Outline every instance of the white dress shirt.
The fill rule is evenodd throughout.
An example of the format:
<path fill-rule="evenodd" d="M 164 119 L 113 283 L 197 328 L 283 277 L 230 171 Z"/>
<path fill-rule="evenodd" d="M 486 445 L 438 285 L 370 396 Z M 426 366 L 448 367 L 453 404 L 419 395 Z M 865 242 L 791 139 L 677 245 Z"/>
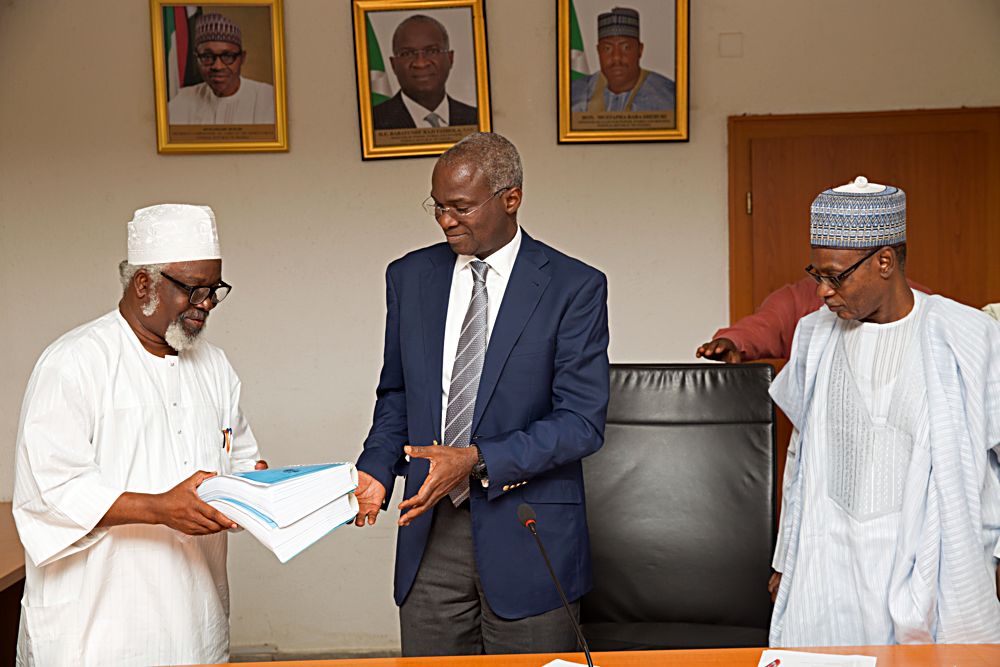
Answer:
<path fill-rule="evenodd" d="M 188 352 L 160 358 L 146 351 L 118 310 L 65 334 L 43 353 L 28 383 L 17 436 L 13 514 L 26 554 L 26 577 L 18 647 L 18 665 L 135 665 L 227 662 L 229 645 L 229 594 L 226 570 L 227 535 L 189 536 L 162 525 L 133 524 L 104 528 L 95 527 L 122 492 L 162 493 L 200 470 L 224 472 L 253 469 L 258 453 L 257 443 L 239 408 L 240 381 L 221 350 L 204 341 Z M 226 451 L 222 429 L 233 428 L 232 447 Z"/>
<path fill-rule="evenodd" d="M 444 341 L 442 371 L 442 428 L 447 421 L 446 417 L 450 387 L 455 359 L 463 322 L 471 301 L 474 281 L 470 263 L 478 258 L 474 256 L 458 255 L 455 262 L 448 305 Z M 521 244 L 522 234 L 519 225 L 515 235 L 509 243 L 483 260 L 490 267 L 486 276 L 487 304 L 487 346 Z M 439 442 L 444 444 L 442 431 Z"/>
<path fill-rule="evenodd" d="M 401 97 L 417 128 L 429 128 L 433 127 L 425 118 L 431 113 L 436 113 L 441 119 L 440 127 L 445 127 L 450 125 L 448 95 L 444 96 L 441 103 L 433 110 L 429 110 L 406 95 L 405 92 L 401 92 Z"/>

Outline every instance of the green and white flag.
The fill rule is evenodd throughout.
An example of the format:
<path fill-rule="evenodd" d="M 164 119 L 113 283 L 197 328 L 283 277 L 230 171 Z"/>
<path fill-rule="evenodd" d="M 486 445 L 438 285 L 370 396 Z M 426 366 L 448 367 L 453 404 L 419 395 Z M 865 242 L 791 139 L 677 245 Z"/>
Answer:
<path fill-rule="evenodd" d="M 368 51 L 368 59 L 369 79 L 371 95 L 371 102 L 373 107 L 387 100 L 393 96 L 390 84 L 385 68 L 380 47 L 368 16 L 365 16 Z"/>
<path fill-rule="evenodd" d="M 570 0 L 569 6 L 570 16 L 570 79 L 574 80 L 588 76 L 590 72 L 586 57 L 581 33 L 579 27 L 577 16 L 573 2 Z"/>

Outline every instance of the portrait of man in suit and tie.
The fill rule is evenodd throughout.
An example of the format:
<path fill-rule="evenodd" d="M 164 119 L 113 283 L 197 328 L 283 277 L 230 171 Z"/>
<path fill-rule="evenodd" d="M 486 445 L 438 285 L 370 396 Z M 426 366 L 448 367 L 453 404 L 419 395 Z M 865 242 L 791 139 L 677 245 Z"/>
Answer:
<path fill-rule="evenodd" d="M 591 588 L 591 568 L 581 460 L 602 447 L 609 392 L 607 282 L 604 273 L 533 238 L 520 226 L 517 215 L 522 199 L 522 166 L 517 150 L 508 139 L 492 133 L 472 133 L 441 155 L 432 172 L 430 197 L 423 203 L 446 237 L 443 242 L 410 252 L 389 265 L 386 274 L 387 307 L 383 365 L 378 383 L 373 423 L 358 461 L 358 526 L 371 525 L 387 506 L 397 476 L 405 477 L 396 554 L 394 596 L 399 609 L 403 656 L 527 653 L 575 650 L 576 634 L 530 534 L 517 522 L 519 504 L 531 503 L 547 532 L 547 548 L 574 614 L 579 614 L 579 598 Z"/>
<path fill-rule="evenodd" d="M 478 124 L 478 112 L 475 106 L 464 103 L 447 94 L 446 85 L 454 63 L 455 54 L 450 45 L 449 34 L 443 23 L 426 14 L 414 14 L 403 20 L 395 29 L 392 39 L 392 54 L 389 59 L 400 89 L 393 97 L 373 107 L 373 126 L 375 130 L 414 128 L 435 128 Z"/>
<path fill-rule="evenodd" d="M 484 0 L 386 0 L 375 3 L 370 0 L 354 0 L 355 57 L 358 76 L 359 111 L 363 159 L 371 158 L 438 155 L 472 132 L 491 130 Z"/>

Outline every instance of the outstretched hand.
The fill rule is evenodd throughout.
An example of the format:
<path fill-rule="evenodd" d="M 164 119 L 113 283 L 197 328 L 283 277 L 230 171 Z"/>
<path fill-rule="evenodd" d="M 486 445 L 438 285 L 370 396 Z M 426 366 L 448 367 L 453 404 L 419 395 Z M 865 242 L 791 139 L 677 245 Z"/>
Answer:
<path fill-rule="evenodd" d="M 710 360 L 721 361 L 727 364 L 742 363 L 742 355 L 733 341 L 727 338 L 718 338 L 702 345 L 696 350 L 696 358 L 705 358 Z"/>
<path fill-rule="evenodd" d="M 406 446 L 403 451 L 412 458 L 423 458 L 431 461 L 427 477 L 416 494 L 403 502 L 398 506 L 402 513 L 398 523 L 402 526 L 407 526 L 415 518 L 430 509 L 464 479 L 468 478 L 478 458 L 478 453 L 476 447 L 453 447 L 442 445 Z"/>
<path fill-rule="evenodd" d="M 168 491 L 158 495 L 155 499 L 156 522 L 188 535 L 206 535 L 237 528 L 237 524 L 213 507 L 206 503 L 198 496 L 197 488 L 204 480 L 215 476 L 214 472 L 198 471 Z"/>
<path fill-rule="evenodd" d="M 359 470 L 358 475 L 359 480 L 355 495 L 359 505 L 359 510 L 355 520 L 355 526 L 364 528 L 367 519 L 367 525 L 374 525 L 386 495 L 385 487 L 371 475 Z"/>

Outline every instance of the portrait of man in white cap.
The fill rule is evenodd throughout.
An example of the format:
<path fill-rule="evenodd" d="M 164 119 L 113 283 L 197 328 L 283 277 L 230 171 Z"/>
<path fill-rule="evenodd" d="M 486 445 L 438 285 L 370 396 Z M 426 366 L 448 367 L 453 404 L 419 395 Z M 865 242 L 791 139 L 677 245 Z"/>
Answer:
<path fill-rule="evenodd" d="M 599 71 L 572 81 L 570 90 L 571 112 L 624 112 L 667 111 L 675 109 L 675 83 L 672 79 L 641 67 L 640 62 L 645 46 L 640 40 L 640 19 L 638 10 L 615 6 L 611 11 L 599 14 L 597 21 L 597 53 L 600 65 Z"/>
<path fill-rule="evenodd" d="M 228 17 L 217 13 L 207 13 L 197 17 L 194 23 L 192 38 L 192 55 L 202 82 L 181 88 L 176 96 L 168 102 L 168 121 L 170 125 L 222 125 L 275 124 L 275 91 L 273 85 L 243 77 L 242 70 L 249 56 L 244 47 L 241 27 Z"/>
<path fill-rule="evenodd" d="M 17 651 L 19 665 L 141 665 L 227 662 L 229 651 L 229 597 L 226 563 L 227 531 L 236 525 L 197 497 L 196 487 L 213 474 L 267 468 L 240 405 L 241 383 L 222 350 L 202 339 L 211 313 L 233 289 L 222 278 L 222 262 L 214 215 L 209 207 L 165 203 L 138 210 L 128 225 L 128 255 L 119 268 L 123 292 L 116 309 L 61 336 L 42 353 L 27 384 L 16 441 L 13 515 L 26 555 L 26 576 Z"/>
<path fill-rule="evenodd" d="M 1000 643 L 1000 605 L 997 600 L 1000 548 L 1000 364 L 1000 326 L 984 313 L 947 298 L 914 290 L 906 283 L 906 194 L 895 186 L 874 184 L 859 176 L 854 182 L 819 193 L 810 212 L 811 264 L 805 268 L 825 306 L 798 321 L 790 359 L 769 390 L 794 427 L 788 450 L 779 533 L 769 587 L 776 596 L 770 631 L 770 646 L 843 646 L 906 643 Z"/>

